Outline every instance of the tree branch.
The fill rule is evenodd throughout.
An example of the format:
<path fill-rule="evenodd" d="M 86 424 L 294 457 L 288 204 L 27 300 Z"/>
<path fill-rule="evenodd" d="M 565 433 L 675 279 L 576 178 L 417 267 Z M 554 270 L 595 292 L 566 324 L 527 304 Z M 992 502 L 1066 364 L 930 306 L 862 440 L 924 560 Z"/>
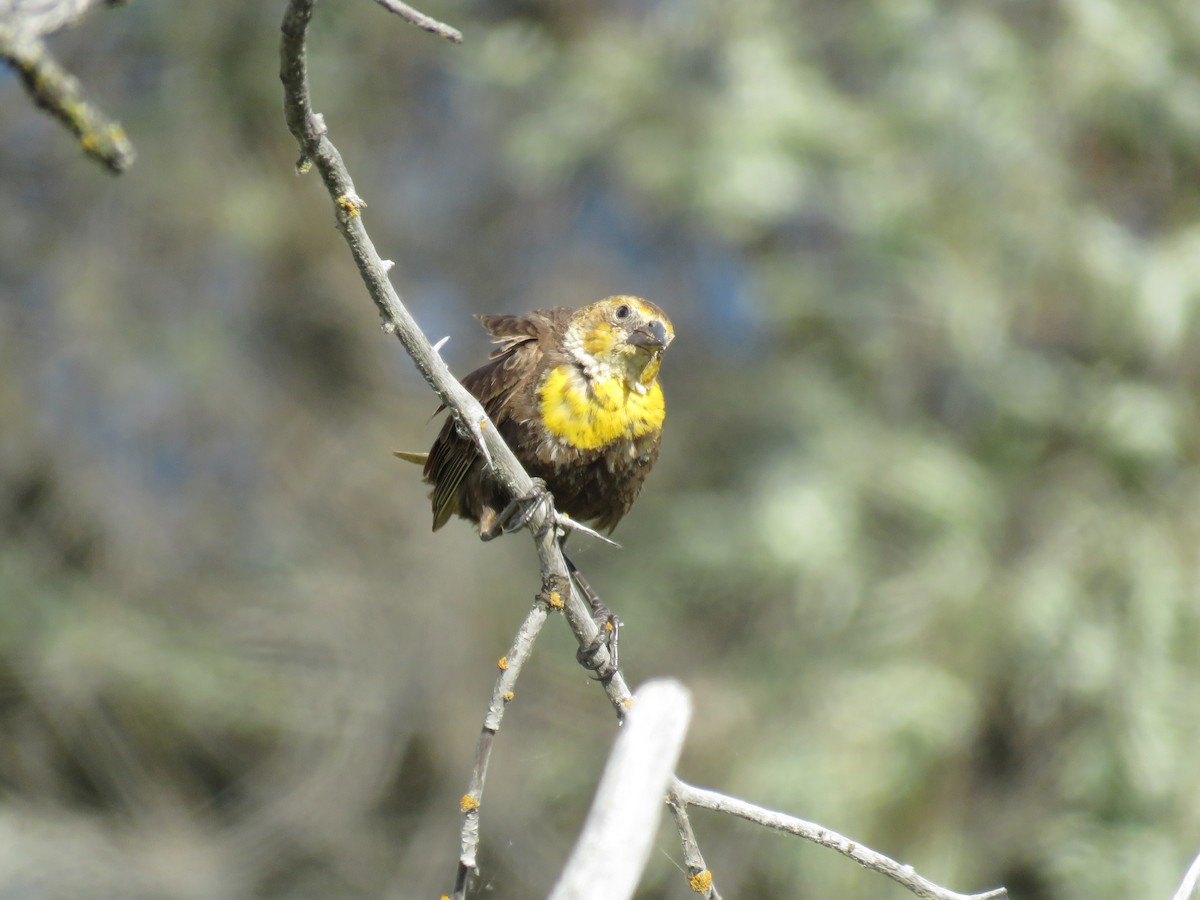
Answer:
<path fill-rule="evenodd" d="M 1196 856 L 1188 870 L 1179 888 L 1171 900 L 1190 900 L 1197 887 L 1197 883 L 1200 882 L 1200 855 Z"/>
<path fill-rule="evenodd" d="M 454 43 L 461 43 L 463 39 L 462 33 L 456 29 L 448 25 L 430 17 L 397 0 L 375 0 L 388 11 L 398 15 L 406 21 L 422 29 L 447 39 Z"/>
<path fill-rule="evenodd" d="M 499 661 L 500 675 L 497 679 L 481 731 L 469 786 L 460 803 L 460 809 L 463 815 L 458 869 L 455 881 L 454 898 L 465 897 L 468 877 L 476 868 L 477 853 L 480 840 L 479 825 L 482 798 L 492 748 L 508 703 L 514 699 L 516 682 L 551 609 L 561 606 L 559 590 L 566 587 L 549 585 L 538 595 L 537 600 L 519 630 L 508 654 Z"/>
<path fill-rule="evenodd" d="M 304 173 L 315 164 L 333 201 L 336 223 L 350 250 L 365 285 L 381 317 L 384 330 L 397 336 L 416 366 L 461 428 L 474 439 L 490 469 L 489 475 L 497 479 L 512 497 L 528 496 L 535 486 L 476 399 L 457 381 L 411 317 L 387 275 L 388 266 L 380 259 L 361 217 L 366 204 L 359 196 L 339 151 L 329 138 L 323 118 L 312 109 L 307 75 L 306 34 L 316 0 L 289 0 L 282 23 L 281 66 L 286 121 L 301 150 L 296 171 Z M 598 627 L 569 575 L 557 536 L 554 509 L 548 504 L 540 504 L 528 521 L 537 548 L 542 585 L 558 585 L 567 588 L 558 594 L 566 618 L 581 649 L 588 649 L 593 662 L 602 671 L 613 669 L 605 646 L 597 644 Z M 478 839 L 477 821 L 492 732 L 486 722 L 469 793 L 472 822 L 464 825 L 464 844 L 460 858 L 473 866 Z M 631 695 L 619 671 L 603 678 L 604 688 L 619 717 L 623 715 Z M 466 882 L 462 866 L 455 884 Z"/>
<path fill-rule="evenodd" d="M 315 164 L 333 201 L 335 219 L 388 333 L 394 333 L 462 430 L 474 439 L 490 471 L 512 497 L 530 496 L 534 484 L 474 397 L 457 381 L 411 317 L 387 276 L 388 265 L 381 260 L 365 229 L 361 211 L 367 206 L 357 193 L 340 154 L 329 138 L 323 118 L 312 109 L 308 84 L 305 42 L 315 0 L 289 0 L 282 23 L 281 70 L 287 122 L 301 149 L 296 171 L 305 173 Z M 567 569 L 558 538 L 557 516 L 550 504 L 538 504 L 528 522 L 537 549 L 543 592 L 515 639 L 485 717 L 470 786 L 463 799 L 464 825 L 454 898 L 465 897 L 467 880 L 474 868 L 479 840 L 478 820 L 491 747 L 521 667 L 549 609 L 561 607 L 579 645 L 603 675 L 601 682 L 620 722 L 633 702 L 621 672 L 613 664 L 604 645 L 596 641 L 599 629 Z M 792 833 L 835 850 L 890 877 L 927 900 L 986 900 L 1008 896 L 1003 888 L 983 894 L 965 895 L 948 891 L 917 875 L 913 870 L 820 826 L 716 793 L 695 788 L 673 779 L 669 790 L 670 804 L 681 834 L 693 888 L 713 900 L 719 899 L 687 818 L 687 804 L 729 813 L 765 826 Z M 376 0 L 412 23 L 452 39 L 459 33 L 393 0 Z M 603 877 L 592 872 L 593 885 L 604 885 L 609 897 L 607 857 Z M 677 749 L 671 754 L 667 771 L 674 765 Z M 655 802 L 661 802 L 661 787 Z"/>
<path fill-rule="evenodd" d="M 643 871 L 661 818 L 663 794 L 680 754 L 691 712 L 688 691 L 677 681 L 663 680 L 646 683 L 637 693 L 631 711 L 611 753 L 590 812 L 563 873 L 550 896 L 550 900 L 625 900 L 633 895 Z"/>
<path fill-rule="evenodd" d="M 123 173 L 134 163 L 136 153 L 123 128 L 86 99 L 76 78 L 60 65 L 40 38 L 76 21 L 101 0 L 0 0 L 0 58 L 8 61 L 18 73 L 27 92 L 34 103 L 60 122 L 77 138 L 83 151 L 115 174 Z"/>
<path fill-rule="evenodd" d="M 888 876 L 924 900 L 992 900 L 1008 897 L 1007 891 L 1003 887 L 977 894 L 963 894 L 947 890 L 917 874 L 911 866 L 903 865 L 842 835 L 814 823 L 749 803 L 726 795 L 692 786 L 676 779 L 671 786 L 671 793 L 685 804 L 730 814 L 762 826 L 795 835 L 824 847 L 835 850 L 868 868 Z"/>
<path fill-rule="evenodd" d="M 688 872 L 689 881 L 694 891 L 703 894 L 706 900 L 722 900 L 701 852 L 687 812 L 687 804 L 679 794 L 678 787 L 681 783 L 678 778 L 672 778 L 667 790 L 666 802 L 671 811 L 680 836 L 684 855 L 684 862 Z"/>
<path fill-rule="evenodd" d="M 0 0 L 0 24 L 29 35 L 42 36 L 51 34 L 78 22 L 95 6 L 122 6 L 126 0 Z"/>

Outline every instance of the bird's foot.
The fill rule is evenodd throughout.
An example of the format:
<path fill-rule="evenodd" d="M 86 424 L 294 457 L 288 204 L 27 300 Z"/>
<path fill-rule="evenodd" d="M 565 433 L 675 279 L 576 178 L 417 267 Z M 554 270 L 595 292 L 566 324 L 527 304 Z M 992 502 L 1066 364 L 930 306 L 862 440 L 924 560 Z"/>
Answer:
<path fill-rule="evenodd" d="M 553 508 L 554 498 L 542 478 L 532 478 L 533 488 L 528 494 L 512 499 L 499 514 L 485 512 L 480 521 L 480 540 L 489 541 L 501 535 L 518 531 L 527 526 L 542 506 L 548 505 L 551 516 L 549 527 L 555 527 L 562 539 L 571 532 L 578 532 L 618 548 L 620 544 L 568 515 Z"/>
<path fill-rule="evenodd" d="M 577 652 L 577 660 L 585 668 L 596 673 L 598 680 L 607 681 L 618 669 L 618 638 L 621 621 L 604 603 L 587 580 L 570 559 L 566 558 L 570 574 L 591 608 L 599 632 L 589 645 L 580 647 Z M 607 659 L 598 652 L 603 647 L 607 652 Z"/>
<path fill-rule="evenodd" d="M 607 682 L 618 671 L 618 633 L 622 622 L 611 613 L 604 617 L 596 616 L 596 622 L 599 629 L 594 639 L 587 646 L 580 646 L 576 653 L 577 661 L 587 670 L 595 672 L 597 680 Z M 602 649 L 607 652 L 601 654 Z"/>
<path fill-rule="evenodd" d="M 532 478 L 533 488 L 527 495 L 513 498 L 498 515 L 481 516 L 480 529 L 480 538 L 485 542 L 504 534 L 512 533 L 526 527 L 538 511 L 546 504 L 553 511 L 553 497 L 543 480 L 539 478 Z"/>

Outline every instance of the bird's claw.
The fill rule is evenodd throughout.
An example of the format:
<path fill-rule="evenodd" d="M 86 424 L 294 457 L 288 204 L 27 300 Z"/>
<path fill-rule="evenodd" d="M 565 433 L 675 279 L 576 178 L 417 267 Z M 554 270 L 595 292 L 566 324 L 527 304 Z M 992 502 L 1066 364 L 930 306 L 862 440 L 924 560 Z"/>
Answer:
<path fill-rule="evenodd" d="M 568 515 L 558 511 L 553 507 L 554 498 L 542 478 L 532 478 L 532 491 L 522 496 L 514 498 L 497 517 L 493 526 L 480 535 L 485 541 L 501 535 L 518 531 L 527 526 L 541 508 L 547 505 L 551 516 L 546 527 L 554 527 L 562 537 L 573 531 L 581 533 L 615 547 L 619 548 L 620 544 Z"/>
<path fill-rule="evenodd" d="M 595 673 L 597 680 L 604 682 L 609 680 L 618 669 L 617 640 L 618 632 L 621 622 L 616 616 L 607 612 L 602 616 L 597 614 L 598 632 L 593 640 L 586 646 L 581 645 L 576 652 L 577 660 L 582 667 Z M 600 653 L 601 649 L 606 650 L 605 654 Z"/>
<path fill-rule="evenodd" d="M 534 477 L 532 490 L 526 495 L 513 498 L 502 511 L 489 522 L 486 528 L 481 528 L 480 536 L 482 540 L 487 541 L 504 534 L 512 533 L 526 527 L 539 509 L 546 503 L 553 510 L 553 497 L 542 479 Z"/>
<path fill-rule="evenodd" d="M 608 681 L 617 670 L 618 664 L 618 638 L 621 621 L 607 606 L 592 587 L 589 582 L 569 558 L 565 558 L 570 576 L 586 600 L 592 612 L 593 620 L 597 623 L 598 632 L 594 639 L 586 646 L 581 645 L 577 652 L 577 660 L 584 668 L 595 672 L 598 679 L 602 681 Z M 602 657 L 599 653 L 600 648 L 607 650 L 607 657 Z"/>

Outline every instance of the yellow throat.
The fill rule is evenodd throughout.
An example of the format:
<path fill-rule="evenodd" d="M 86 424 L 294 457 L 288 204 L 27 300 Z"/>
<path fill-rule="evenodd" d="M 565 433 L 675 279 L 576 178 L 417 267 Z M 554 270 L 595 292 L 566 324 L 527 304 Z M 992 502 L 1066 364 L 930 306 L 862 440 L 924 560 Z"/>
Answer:
<path fill-rule="evenodd" d="M 665 415 L 665 406 L 662 391 L 656 379 L 647 385 L 642 380 L 632 385 L 617 374 L 586 379 L 575 366 L 563 364 L 548 372 L 538 390 L 540 408 L 544 425 L 548 431 L 577 449 L 598 449 L 620 439 L 629 439 L 661 430 Z M 643 378 L 650 381 L 657 372 L 657 364 L 653 373 L 644 373 Z"/>

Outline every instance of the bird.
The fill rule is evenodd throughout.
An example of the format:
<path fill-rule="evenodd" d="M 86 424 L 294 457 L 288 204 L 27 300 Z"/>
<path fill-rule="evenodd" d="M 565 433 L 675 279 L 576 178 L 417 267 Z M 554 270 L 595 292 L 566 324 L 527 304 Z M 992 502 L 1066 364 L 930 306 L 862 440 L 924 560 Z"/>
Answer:
<path fill-rule="evenodd" d="M 663 353 L 675 337 L 669 317 L 656 305 L 637 296 L 614 295 L 574 310 L 562 306 L 514 315 L 485 315 L 477 317 L 497 345 L 486 363 L 463 377 L 462 384 L 479 402 L 530 476 L 543 482 L 560 514 L 610 533 L 631 508 L 659 454 L 666 408 L 658 375 Z M 514 499 L 485 470 L 484 461 L 473 441 L 448 416 L 428 453 L 395 452 L 396 457 L 424 465 L 423 478 L 430 485 L 434 532 L 455 515 L 478 524 L 480 536 L 486 540 L 505 530 Z"/>

